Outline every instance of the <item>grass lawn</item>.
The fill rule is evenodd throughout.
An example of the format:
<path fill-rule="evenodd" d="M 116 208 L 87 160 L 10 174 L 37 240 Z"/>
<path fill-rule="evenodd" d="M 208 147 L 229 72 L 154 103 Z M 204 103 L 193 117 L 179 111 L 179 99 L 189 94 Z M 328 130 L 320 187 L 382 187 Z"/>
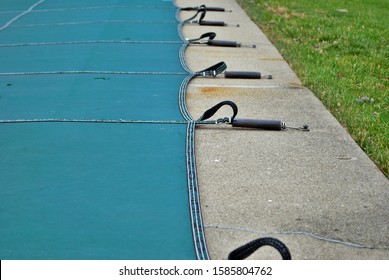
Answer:
<path fill-rule="evenodd" d="M 282 54 L 305 85 L 317 96 L 348 131 L 356 141 L 384 173 L 389 178 L 389 0 L 333 0 L 319 1 L 305 0 L 237 0 L 240 4 L 265 33 Z"/>

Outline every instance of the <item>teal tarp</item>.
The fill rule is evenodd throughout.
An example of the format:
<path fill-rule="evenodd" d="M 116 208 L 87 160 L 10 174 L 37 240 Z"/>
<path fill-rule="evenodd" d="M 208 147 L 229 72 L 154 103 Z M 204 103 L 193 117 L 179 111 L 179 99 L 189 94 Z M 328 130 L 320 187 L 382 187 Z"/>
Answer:
<path fill-rule="evenodd" d="M 170 124 L 41 122 L 43 123 L 0 123 L 0 259 L 195 259 L 189 208 L 186 173 L 186 124 Z M 175 10 L 171 2 L 159 0 L 119 1 L 84 1 L 74 0 L 20 1 L 2 0 L 0 7 L 0 82 L 0 120 L 43 119 L 172 120 L 183 121 L 178 105 L 178 89 L 185 76 L 178 57 L 179 43 L 132 43 L 119 41 L 179 41 L 175 19 Z M 10 21 L 39 2 L 34 8 L 7 26 Z M 116 42 L 101 42 L 112 39 Z"/>

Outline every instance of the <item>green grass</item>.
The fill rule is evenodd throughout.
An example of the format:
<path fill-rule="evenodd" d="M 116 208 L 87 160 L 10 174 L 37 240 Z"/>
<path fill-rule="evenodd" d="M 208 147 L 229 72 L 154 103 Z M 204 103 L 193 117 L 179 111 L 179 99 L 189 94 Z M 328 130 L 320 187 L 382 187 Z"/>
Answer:
<path fill-rule="evenodd" d="M 237 0 L 240 4 L 274 44 L 286 59 L 302 81 L 324 104 L 347 130 L 355 140 L 385 174 L 389 178 L 389 19 L 389 0 L 328 0 L 324 1 L 300 0 Z"/>

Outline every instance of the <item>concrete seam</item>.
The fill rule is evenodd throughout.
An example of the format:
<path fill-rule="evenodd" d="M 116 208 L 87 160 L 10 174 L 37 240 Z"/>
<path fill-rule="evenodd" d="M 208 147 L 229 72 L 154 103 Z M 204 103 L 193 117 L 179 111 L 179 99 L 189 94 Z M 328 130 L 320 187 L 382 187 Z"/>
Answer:
<path fill-rule="evenodd" d="M 377 249 L 388 250 L 389 248 L 381 247 L 376 247 L 364 245 L 346 241 L 339 240 L 326 237 L 317 235 L 309 232 L 302 231 L 298 231 L 270 232 L 259 231 L 254 229 L 241 227 L 232 226 L 212 225 L 204 225 L 205 228 L 214 229 L 221 229 L 246 232 L 264 235 L 264 234 L 271 235 L 303 235 L 316 239 L 323 241 L 340 244 L 343 245 L 359 249 Z"/>

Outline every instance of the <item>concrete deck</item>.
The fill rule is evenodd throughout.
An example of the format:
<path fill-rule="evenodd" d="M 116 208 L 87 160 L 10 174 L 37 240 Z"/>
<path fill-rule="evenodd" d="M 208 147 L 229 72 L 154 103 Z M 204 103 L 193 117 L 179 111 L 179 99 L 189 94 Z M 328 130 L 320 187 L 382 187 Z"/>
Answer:
<path fill-rule="evenodd" d="M 208 247 L 212 259 L 226 259 L 230 251 L 256 238 L 270 236 L 278 238 L 288 246 L 294 259 L 389 259 L 389 181 L 380 171 L 318 99 L 304 86 L 277 50 L 234 0 L 205 0 L 207 6 L 220 6 L 231 9 L 231 13 L 208 12 L 205 20 L 221 20 L 241 27 L 216 27 L 189 25 L 184 27 L 185 37 L 194 38 L 210 30 L 217 33 L 216 39 L 238 41 L 257 45 L 257 48 L 226 48 L 202 46 L 190 46 L 185 54 L 191 70 L 198 71 L 224 60 L 230 70 L 255 71 L 273 75 L 273 80 L 236 80 L 219 78 L 196 78 L 190 83 L 187 94 L 188 107 L 194 118 L 200 117 L 205 110 L 224 100 L 233 100 L 239 107 L 238 118 L 279 119 L 290 125 L 299 126 L 308 123 L 311 128 L 310 132 L 287 130 L 283 132 L 237 129 L 227 125 L 198 127 L 196 131 L 196 151 L 201 200 Z M 251 256 L 250 259 L 280 259 L 278 254 L 273 248 L 263 248 Z M 177 0 L 179 6 L 195 6 L 191 0 Z M 214 117 L 230 116 L 232 112 L 227 108 Z M 181 12 L 181 18 L 188 18 L 194 12 Z"/>

